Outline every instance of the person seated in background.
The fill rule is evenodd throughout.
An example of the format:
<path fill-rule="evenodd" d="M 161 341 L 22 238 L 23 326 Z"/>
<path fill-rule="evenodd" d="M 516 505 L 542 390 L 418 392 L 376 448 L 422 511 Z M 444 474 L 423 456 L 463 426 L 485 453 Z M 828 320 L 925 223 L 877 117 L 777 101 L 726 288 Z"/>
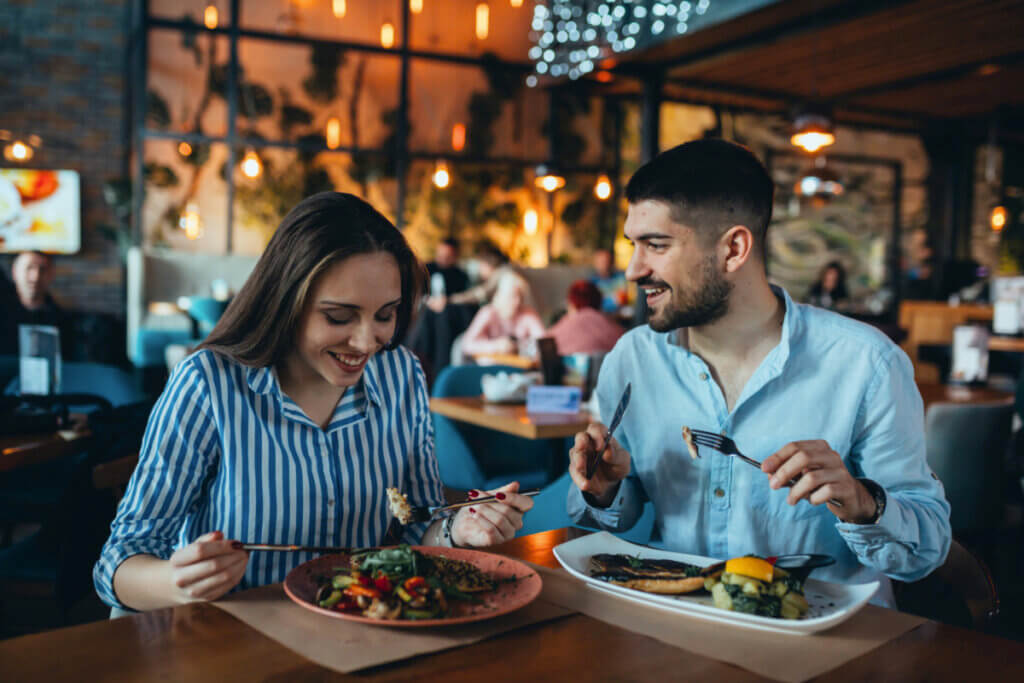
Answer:
<path fill-rule="evenodd" d="M 610 351 L 625 330 L 599 310 L 602 302 L 602 294 L 595 284 L 585 280 L 577 280 L 570 286 L 567 296 L 567 313 L 547 331 L 547 335 L 554 338 L 560 355 L 568 355 L 576 353 L 597 353 Z"/>
<path fill-rule="evenodd" d="M 605 248 L 601 248 L 594 252 L 592 263 L 595 271 L 590 280 L 600 291 L 602 295 L 601 310 L 610 313 L 616 313 L 626 302 L 627 281 L 623 272 L 615 270 L 612 250 Z"/>
<path fill-rule="evenodd" d="M 812 286 L 807 294 L 808 303 L 824 308 L 834 308 L 838 305 L 847 301 L 849 297 L 846 282 L 846 273 L 841 261 L 833 260 L 823 267 L 816 282 Z"/>
<path fill-rule="evenodd" d="M 518 354 L 521 348 L 527 348 L 546 333 L 537 311 L 530 304 L 529 286 L 523 277 L 511 270 L 507 270 L 501 274 L 492 301 L 479 310 L 466 332 L 460 349 L 464 355 L 473 356 L 481 354 Z"/>
<path fill-rule="evenodd" d="M 151 413 L 134 472 L 92 576 L 98 593 L 108 605 L 142 610 L 216 599 L 235 589 L 281 582 L 292 568 L 314 557 L 310 552 L 260 552 L 250 556 L 239 541 L 365 548 L 401 540 L 414 545 L 485 546 L 512 539 L 532 501 L 518 494 L 518 482 L 511 482 L 497 492 L 501 503 L 465 507 L 445 520 L 400 525 L 392 535 L 386 488 L 397 488 L 412 505 L 440 505 L 445 501 L 434 448 L 426 384 L 418 362 L 400 342 L 423 292 L 423 271 L 401 233 L 368 203 L 350 194 L 323 192 L 301 201 L 282 221 L 248 279 L 199 349 L 177 366 Z"/>
<path fill-rule="evenodd" d="M 441 241 L 437 247 L 434 260 L 426 264 L 427 270 L 431 277 L 430 295 L 435 296 L 449 296 L 463 291 L 469 287 L 469 277 L 463 269 L 458 266 L 459 244 L 457 239 L 450 237 Z M 439 275 L 444 286 L 442 291 L 434 285 L 434 275 Z"/>
<path fill-rule="evenodd" d="M 7 286 L 7 292 L 2 295 L 2 332 L 0 336 L 0 354 L 18 355 L 18 325 L 47 325 L 57 327 L 61 332 L 62 347 L 69 343 L 65 331 L 67 316 L 51 295 L 51 287 L 55 278 L 55 270 L 52 258 L 46 254 L 34 251 L 21 252 L 14 260 L 11 268 L 13 288 Z"/>

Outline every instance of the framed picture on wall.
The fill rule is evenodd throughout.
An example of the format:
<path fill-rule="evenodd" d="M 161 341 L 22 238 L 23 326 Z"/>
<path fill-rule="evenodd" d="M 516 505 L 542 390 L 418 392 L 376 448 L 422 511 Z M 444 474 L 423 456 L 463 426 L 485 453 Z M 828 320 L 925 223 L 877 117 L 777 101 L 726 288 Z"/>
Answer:
<path fill-rule="evenodd" d="M 15 168 L 0 168 L 0 252 L 37 251 L 68 254 L 79 252 L 81 243 L 80 179 L 78 172 L 70 170 L 50 170 Z"/>

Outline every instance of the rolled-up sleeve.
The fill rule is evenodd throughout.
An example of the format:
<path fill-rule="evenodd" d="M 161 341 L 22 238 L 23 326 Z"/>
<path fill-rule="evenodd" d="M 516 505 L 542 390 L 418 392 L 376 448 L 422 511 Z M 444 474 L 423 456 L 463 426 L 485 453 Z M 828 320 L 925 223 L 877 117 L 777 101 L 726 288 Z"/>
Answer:
<path fill-rule="evenodd" d="M 942 486 L 927 464 L 922 401 L 913 379 L 913 368 L 902 350 L 895 348 L 879 362 L 877 373 L 865 396 L 857 421 L 851 463 L 858 474 L 874 480 L 885 489 L 887 497 L 886 511 L 876 524 L 865 525 L 838 523 L 837 528 L 848 546 L 862 564 L 872 567 L 897 580 L 914 581 L 927 575 L 945 561 L 951 542 L 950 509 Z"/>
<path fill-rule="evenodd" d="M 216 466 L 219 444 L 217 428 L 212 413 L 209 388 L 194 360 L 179 364 L 151 413 L 140 451 L 138 464 L 111 525 L 111 533 L 94 568 L 94 585 L 101 599 L 111 606 L 123 607 L 113 590 L 113 577 L 120 564 L 133 555 L 144 554 L 167 560 L 174 550 L 186 517 L 197 503 L 205 482 Z"/>
<path fill-rule="evenodd" d="M 410 353 L 414 390 L 412 412 L 414 423 L 413 438 L 408 481 L 404 490 L 409 492 L 409 503 L 415 506 L 436 506 L 444 503 L 444 498 L 438 463 L 435 455 L 433 425 L 430 413 L 425 377 L 419 362 Z M 429 522 L 408 525 L 404 530 L 403 541 L 412 544 L 420 544 Z"/>

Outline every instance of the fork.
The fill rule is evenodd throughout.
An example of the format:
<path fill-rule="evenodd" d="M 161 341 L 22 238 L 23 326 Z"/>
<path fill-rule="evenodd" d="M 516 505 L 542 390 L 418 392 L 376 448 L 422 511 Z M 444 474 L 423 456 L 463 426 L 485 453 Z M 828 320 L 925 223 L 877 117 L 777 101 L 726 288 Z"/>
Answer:
<path fill-rule="evenodd" d="M 448 513 L 468 506 L 500 501 L 497 497 L 493 495 L 470 499 L 461 502 L 439 506 L 410 506 L 411 523 L 432 521 Z M 527 496 L 531 497 L 537 495 L 541 490 L 538 488 L 518 492 L 519 495 Z"/>
<path fill-rule="evenodd" d="M 690 429 L 695 444 L 705 446 L 728 456 L 734 456 L 761 470 L 761 463 L 741 453 L 733 440 L 726 436 L 703 430 Z M 836 507 L 844 507 L 841 502 L 833 498 L 827 502 Z M 797 483 L 799 476 L 789 480 L 785 485 L 791 487 Z"/>

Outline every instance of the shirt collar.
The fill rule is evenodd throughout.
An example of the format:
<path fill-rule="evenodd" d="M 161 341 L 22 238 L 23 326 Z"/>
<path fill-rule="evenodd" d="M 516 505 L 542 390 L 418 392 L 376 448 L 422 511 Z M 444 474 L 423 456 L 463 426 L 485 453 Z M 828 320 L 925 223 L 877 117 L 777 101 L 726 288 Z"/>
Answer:
<path fill-rule="evenodd" d="M 260 394 L 275 394 L 280 401 L 283 397 L 276 370 L 271 366 L 264 367 L 248 367 L 247 372 L 247 384 L 253 392 Z M 377 360 L 381 357 L 377 354 L 370 358 L 364 370 L 361 380 L 367 398 L 377 406 L 383 404 L 379 387 L 379 371 L 377 367 Z"/>

